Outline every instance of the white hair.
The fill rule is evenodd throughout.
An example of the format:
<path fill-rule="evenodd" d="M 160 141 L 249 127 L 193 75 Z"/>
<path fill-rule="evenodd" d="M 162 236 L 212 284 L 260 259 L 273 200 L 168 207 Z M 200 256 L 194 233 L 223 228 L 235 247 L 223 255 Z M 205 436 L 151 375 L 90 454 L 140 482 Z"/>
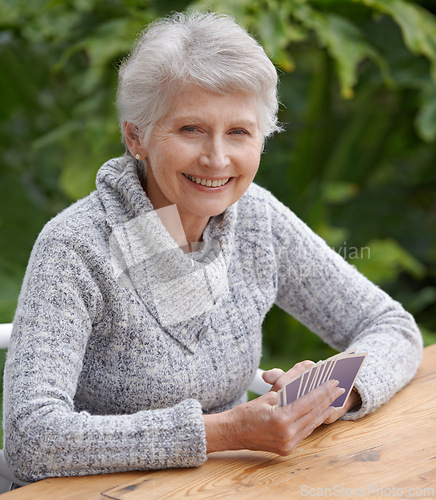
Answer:
<path fill-rule="evenodd" d="M 213 13 L 204 13 L 194 12 L 190 14 L 177 14 L 154 22 L 144 30 L 131 54 L 122 64 L 119 71 L 119 83 L 117 95 L 117 105 L 123 140 L 125 144 L 124 122 L 129 122 L 135 125 L 139 133 L 146 141 L 154 125 L 165 113 L 171 97 L 186 84 L 192 83 L 212 92 L 224 94 L 234 91 L 243 91 L 252 93 L 257 97 L 259 129 L 263 139 L 282 129 L 277 122 L 278 105 L 277 94 L 277 72 L 264 50 L 253 38 L 230 17 Z"/>

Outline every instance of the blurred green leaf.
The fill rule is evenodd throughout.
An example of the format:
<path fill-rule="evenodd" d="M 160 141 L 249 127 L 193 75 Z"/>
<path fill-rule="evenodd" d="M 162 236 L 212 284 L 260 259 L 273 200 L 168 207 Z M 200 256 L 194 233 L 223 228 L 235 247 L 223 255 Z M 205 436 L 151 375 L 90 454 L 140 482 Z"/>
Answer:
<path fill-rule="evenodd" d="M 293 25 L 289 22 L 289 13 L 286 8 L 286 3 L 280 2 L 273 0 L 269 0 L 267 10 L 260 11 L 256 24 L 257 30 L 263 43 L 264 48 L 270 57 L 279 67 L 288 72 L 294 70 L 294 64 L 290 52 L 285 50 L 292 39 L 300 39 L 304 38 L 306 34 L 302 32 L 301 28 Z"/>
<path fill-rule="evenodd" d="M 413 312 L 427 333 L 436 331 L 436 300 L 430 291 L 436 287 L 436 203 L 434 71 L 436 58 L 434 29 L 436 16 L 416 3 L 397 0 L 216 0 L 197 2 L 178 0 L 0 0 L 0 259 L 0 314 L 4 311 L 6 322 L 12 318 L 15 302 L 31 247 L 43 223 L 71 202 L 94 189 L 95 172 L 105 160 L 123 153 L 114 105 L 118 65 L 147 21 L 187 7 L 211 8 L 232 15 L 262 43 L 280 71 L 280 120 L 287 124 L 287 132 L 269 141 L 256 179 L 293 210 L 340 253 L 345 254 Z M 264 352 L 269 356 L 282 355 L 295 362 L 319 352 L 320 359 L 328 347 L 295 320 L 275 308 L 269 313 L 264 330 Z M 371 258 L 361 258 L 360 249 L 371 249 Z"/>
<path fill-rule="evenodd" d="M 400 272 L 406 272 L 418 279 L 425 277 L 425 267 L 394 240 L 389 239 L 385 240 L 378 240 L 369 242 L 365 248 L 359 248 L 354 258 L 350 260 L 356 268 L 372 281 L 380 284 L 390 282 L 397 278 Z"/>
<path fill-rule="evenodd" d="M 324 200 L 328 203 L 342 203 L 347 201 L 354 197 L 358 193 L 359 189 L 358 185 L 355 183 L 345 182 L 341 182 L 324 182 L 322 189 L 322 195 Z"/>
<path fill-rule="evenodd" d="M 22 279 L 22 274 L 15 275 L 5 269 L 2 269 L 0 263 L 0 281 L 1 285 L 0 290 L 0 323 L 8 323 L 13 321 L 13 311 L 15 310 L 20 289 L 20 283 Z"/>
<path fill-rule="evenodd" d="M 436 20 L 429 12 L 415 3 L 408 2 L 404 0 L 354 0 L 376 9 L 391 16 L 397 22 L 401 29 L 403 34 L 405 43 L 409 49 L 413 53 L 425 56 L 431 62 L 433 79 L 436 83 Z"/>
<path fill-rule="evenodd" d="M 429 330 L 420 324 L 419 327 L 421 331 L 423 337 L 424 345 L 425 346 L 436 344 L 436 331 L 433 331 Z"/>
<path fill-rule="evenodd" d="M 432 286 L 427 286 L 414 293 L 413 298 L 408 304 L 408 310 L 413 314 L 418 314 L 428 307 L 435 303 L 436 303 L 436 287 Z"/>
<path fill-rule="evenodd" d="M 348 229 L 343 227 L 335 227 L 330 224 L 325 222 L 325 223 L 317 225 L 316 230 L 317 234 L 323 238 L 327 243 L 327 244 L 333 248 L 339 253 L 341 254 L 341 251 L 344 247 L 344 242 L 348 240 L 349 233 Z"/>
<path fill-rule="evenodd" d="M 415 121 L 417 129 L 423 139 L 429 143 L 436 142 L 436 85 L 433 85 L 423 93 L 423 97 L 422 98 L 423 102 L 416 117 L 416 121 Z"/>
<path fill-rule="evenodd" d="M 327 49 L 336 62 L 343 97 L 348 98 L 353 97 L 354 93 L 353 89 L 357 81 L 357 70 L 358 66 L 365 58 L 369 58 L 378 65 L 387 83 L 391 84 L 392 82 L 387 64 L 374 47 L 369 44 L 360 30 L 348 20 L 334 14 L 324 14 L 316 11 L 306 4 L 294 9 L 294 14 L 305 26 L 314 30 L 321 42 Z"/>

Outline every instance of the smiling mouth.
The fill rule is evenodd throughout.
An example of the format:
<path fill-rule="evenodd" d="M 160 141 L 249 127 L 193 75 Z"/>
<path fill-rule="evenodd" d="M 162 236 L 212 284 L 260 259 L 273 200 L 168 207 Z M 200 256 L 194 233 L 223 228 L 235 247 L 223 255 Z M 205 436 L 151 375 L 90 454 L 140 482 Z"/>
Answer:
<path fill-rule="evenodd" d="M 184 176 L 191 181 L 197 184 L 208 187 L 220 187 L 226 184 L 227 184 L 230 179 L 231 178 L 219 179 L 212 180 L 210 179 L 205 179 L 197 177 L 187 174 L 183 173 Z"/>

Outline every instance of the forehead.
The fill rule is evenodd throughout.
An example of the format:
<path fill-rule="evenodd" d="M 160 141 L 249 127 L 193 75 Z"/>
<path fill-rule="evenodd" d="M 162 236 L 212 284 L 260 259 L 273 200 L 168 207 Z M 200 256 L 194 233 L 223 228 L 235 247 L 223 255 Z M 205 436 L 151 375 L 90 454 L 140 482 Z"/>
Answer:
<path fill-rule="evenodd" d="M 244 122 L 253 126 L 258 126 L 258 115 L 257 100 L 255 95 L 251 93 L 240 91 L 231 92 L 224 94 L 217 93 L 209 91 L 195 85 L 190 84 L 182 88 L 170 101 L 166 112 L 162 118 L 163 122 L 173 122 L 181 120 L 195 121 L 202 120 L 227 122 L 230 121 Z"/>

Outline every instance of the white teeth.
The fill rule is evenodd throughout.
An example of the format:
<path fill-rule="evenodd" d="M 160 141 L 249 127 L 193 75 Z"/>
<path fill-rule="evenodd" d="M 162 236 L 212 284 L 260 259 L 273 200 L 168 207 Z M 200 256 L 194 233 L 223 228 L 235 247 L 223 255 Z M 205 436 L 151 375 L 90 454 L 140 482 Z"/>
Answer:
<path fill-rule="evenodd" d="M 219 187 L 226 184 L 229 180 L 230 178 L 216 180 L 204 179 L 192 176 L 192 175 L 187 174 L 183 174 L 185 177 L 192 181 L 207 187 Z"/>

